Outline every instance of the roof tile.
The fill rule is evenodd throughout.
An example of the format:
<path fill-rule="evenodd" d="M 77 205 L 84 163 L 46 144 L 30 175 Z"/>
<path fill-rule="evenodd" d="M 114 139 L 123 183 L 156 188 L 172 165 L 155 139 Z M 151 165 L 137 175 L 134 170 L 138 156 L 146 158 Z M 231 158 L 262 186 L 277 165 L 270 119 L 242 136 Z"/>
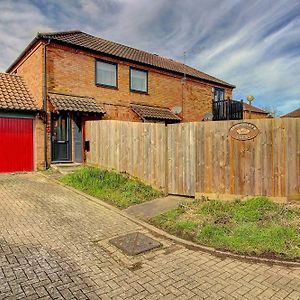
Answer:
<path fill-rule="evenodd" d="M 98 52 L 117 57 L 148 65 L 159 68 L 178 73 L 185 74 L 192 77 L 227 86 L 231 87 L 235 87 L 235 86 L 198 70 L 176 61 L 154 54 L 110 41 L 79 31 L 71 31 L 69 32 L 43 33 L 38 33 L 38 38 L 51 39 L 54 41 L 60 42 Z"/>
<path fill-rule="evenodd" d="M 297 109 L 281 117 L 299 118 L 300 118 L 300 108 Z"/>
<path fill-rule="evenodd" d="M 252 105 L 246 104 L 248 103 L 243 102 L 243 107 L 244 111 L 250 111 L 251 108 L 251 112 L 253 112 L 265 114 L 269 114 L 268 112 Z"/>
<path fill-rule="evenodd" d="M 24 110 L 35 111 L 40 110 L 38 106 L 28 90 L 23 80 L 20 76 L 13 74 L 4 73 L 0 73 L 0 109 L 19 110 Z"/>
<path fill-rule="evenodd" d="M 151 119 L 170 120 L 179 121 L 181 120 L 178 116 L 171 112 L 171 110 L 167 108 L 155 107 L 135 104 L 131 104 L 131 106 L 132 110 L 138 114 L 142 119 Z"/>
<path fill-rule="evenodd" d="M 51 93 L 49 93 L 48 96 L 51 103 L 57 111 L 75 111 L 80 112 L 99 113 L 103 114 L 105 113 L 102 108 L 98 105 L 94 98 L 89 97 L 85 97 L 70 95 Z"/>

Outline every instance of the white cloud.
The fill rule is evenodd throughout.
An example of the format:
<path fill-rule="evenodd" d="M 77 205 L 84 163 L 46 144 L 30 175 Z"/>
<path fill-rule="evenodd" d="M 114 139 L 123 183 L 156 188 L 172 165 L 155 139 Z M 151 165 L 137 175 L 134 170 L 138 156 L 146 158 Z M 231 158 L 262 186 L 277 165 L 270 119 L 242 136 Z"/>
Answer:
<path fill-rule="evenodd" d="M 235 0 L 97 0 L 74 0 L 70 1 L 50 0 L 0 0 L 0 69 L 4 70 L 22 50 L 38 31 L 54 31 L 78 29 L 138 48 L 183 61 L 183 53 L 187 52 L 187 63 L 203 71 L 221 78 L 237 86 L 235 94 L 237 99 L 245 98 L 247 94 L 254 94 L 256 105 L 276 107 L 284 113 L 300 105 L 300 44 L 299 40 L 300 30 L 300 2 L 296 0 L 255 0 L 251 1 Z"/>
<path fill-rule="evenodd" d="M 0 7 L 1 14 L 0 23 L 0 70 L 6 69 L 13 60 L 19 55 L 21 50 L 33 39 L 37 31 L 42 30 L 46 28 L 50 30 L 53 29 L 49 25 L 46 18 L 37 7 L 28 1 L 18 1 L 0 0 Z"/>

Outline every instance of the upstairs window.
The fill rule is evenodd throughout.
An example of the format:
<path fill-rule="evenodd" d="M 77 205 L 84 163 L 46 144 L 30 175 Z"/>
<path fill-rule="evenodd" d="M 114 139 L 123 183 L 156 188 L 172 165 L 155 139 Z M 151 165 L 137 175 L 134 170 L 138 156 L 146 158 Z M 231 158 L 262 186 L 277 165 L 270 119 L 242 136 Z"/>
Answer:
<path fill-rule="evenodd" d="M 146 93 L 148 92 L 148 72 L 146 71 L 133 68 L 130 68 L 130 90 L 133 91 L 137 92 Z"/>
<path fill-rule="evenodd" d="M 214 91 L 214 99 L 215 101 L 219 101 L 224 100 L 224 89 L 220 88 L 216 88 L 215 86 Z"/>
<path fill-rule="evenodd" d="M 107 62 L 98 60 L 96 62 L 96 84 L 101 86 L 108 87 L 116 88 L 117 86 L 117 64 L 111 62 Z"/>

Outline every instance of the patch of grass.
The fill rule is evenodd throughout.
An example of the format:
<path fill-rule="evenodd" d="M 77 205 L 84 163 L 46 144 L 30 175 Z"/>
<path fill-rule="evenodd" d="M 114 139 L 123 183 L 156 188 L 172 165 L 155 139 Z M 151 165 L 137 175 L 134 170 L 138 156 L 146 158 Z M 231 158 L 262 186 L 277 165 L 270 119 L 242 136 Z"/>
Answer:
<path fill-rule="evenodd" d="M 165 228 L 166 229 L 172 230 L 172 228 L 174 225 L 174 224 L 178 218 L 183 212 L 183 209 L 180 207 L 173 209 L 163 214 L 156 218 L 155 219 L 156 223 L 160 226 Z"/>
<path fill-rule="evenodd" d="M 197 227 L 197 223 L 193 221 L 185 220 L 181 220 L 183 221 L 177 221 L 175 224 L 176 228 L 180 229 L 181 230 L 192 230 L 196 228 Z"/>
<path fill-rule="evenodd" d="M 63 183 L 85 192 L 91 195 L 106 201 L 118 207 L 123 209 L 135 204 L 137 204 L 154 199 L 163 195 L 163 193 L 127 175 L 111 171 L 108 171 L 90 167 L 85 167 L 77 170 L 72 173 L 62 176 L 59 180 Z"/>
<path fill-rule="evenodd" d="M 229 250 L 236 253 L 247 254 L 269 257 L 292 259 L 300 261 L 300 208 L 293 208 L 288 206 L 275 203 L 265 197 L 258 197 L 245 201 L 223 202 L 214 200 L 210 201 L 206 201 L 196 200 L 191 204 L 184 208 L 178 208 L 156 217 L 151 220 L 156 225 L 172 233 L 204 245 L 213 247 L 224 250 Z"/>

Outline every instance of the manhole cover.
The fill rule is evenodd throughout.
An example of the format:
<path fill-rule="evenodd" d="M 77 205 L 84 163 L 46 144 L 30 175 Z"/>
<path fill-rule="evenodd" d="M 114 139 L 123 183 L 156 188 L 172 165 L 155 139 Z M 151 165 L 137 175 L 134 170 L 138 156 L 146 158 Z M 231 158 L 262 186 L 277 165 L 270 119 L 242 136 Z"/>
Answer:
<path fill-rule="evenodd" d="M 160 243 L 139 232 L 134 232 L 136 233 L 132 233 L 122 236 L 112 239 L 109 242 L 127 254 L 132 256 L 160 247 L 161 245 Z"/>

